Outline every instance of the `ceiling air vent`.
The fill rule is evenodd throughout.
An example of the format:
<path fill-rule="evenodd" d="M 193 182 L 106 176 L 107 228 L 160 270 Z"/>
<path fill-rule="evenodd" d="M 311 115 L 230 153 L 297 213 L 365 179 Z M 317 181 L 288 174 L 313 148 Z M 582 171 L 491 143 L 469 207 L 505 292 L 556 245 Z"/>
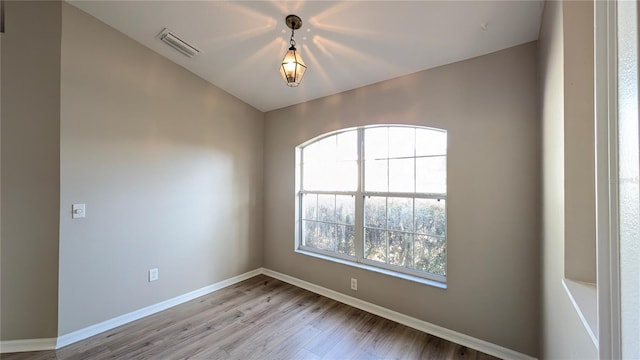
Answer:
<path fill-rule="evenodd" d="M 194 57 L 196 55 L 200 52 L 198 49 L 184 41 L 179 37 L 173 33 L 169 29 L 164 29 L 158 34 L 158 38 L 168 45 L 170 46 L 184 55 L 190 58 Z"/>

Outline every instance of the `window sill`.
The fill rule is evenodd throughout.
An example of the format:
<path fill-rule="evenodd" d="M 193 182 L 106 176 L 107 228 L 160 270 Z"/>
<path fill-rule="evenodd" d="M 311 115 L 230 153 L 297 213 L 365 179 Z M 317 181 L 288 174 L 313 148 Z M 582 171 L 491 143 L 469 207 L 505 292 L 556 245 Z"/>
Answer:
<path fill-rule="evenodd" d="M 565 289 L 584 326 L 596 348 L 598 347 L 597 314 L 597 291 L 596 284 L 579 282 L 564 278 L 562 282 Z"/>
<path fill-rule="evenodd" d="M 401 273 L 364 264 L 341 259 L 323 255 L 312 252 L 299 249 L 296 249 L 295 252 L 301 254 L 325 260 L 353 267 L 370 271 L 405 280 L 442 289 L 447 289 L 447 284 L 445 283 L 416 276 Z"/>

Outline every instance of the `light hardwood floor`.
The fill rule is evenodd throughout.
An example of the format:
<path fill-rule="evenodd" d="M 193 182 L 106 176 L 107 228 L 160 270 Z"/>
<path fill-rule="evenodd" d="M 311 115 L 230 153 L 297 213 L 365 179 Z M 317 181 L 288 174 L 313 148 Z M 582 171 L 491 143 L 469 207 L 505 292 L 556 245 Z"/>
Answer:
<path fill-rule="evenodd" d="M 2 359 L 12 360 L 25 359 L 271 359 L 475 359 L 490 360 L 494 357 L 441 339 L 263 275 L 259 275 L 213 293 L 54 351 L 2 354 Z"/>

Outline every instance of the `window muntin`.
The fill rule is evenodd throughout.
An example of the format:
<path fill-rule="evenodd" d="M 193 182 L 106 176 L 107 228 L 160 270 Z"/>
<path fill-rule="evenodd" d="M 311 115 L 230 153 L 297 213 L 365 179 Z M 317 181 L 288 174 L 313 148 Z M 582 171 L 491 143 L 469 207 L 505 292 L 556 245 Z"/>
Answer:
<path fill-rule="evenodd" d="M 446 216 L 445 199 L 399 197 L 366 196 L 364 200 L 364 262 L 371 260 L 415 270 L 442 276 L 446 275 Z"/>
<path fill-rule="evenodd" d="M 353 131 L 347 131 L 325 137 L 310 144 L 303 149 L 303 185 L 302 189 L 306 191 L 356 191 L 358 182 L 358 159 L 357 132 Z"/>
<path fill-rule="evenodd" d="M 320 194 L 314 193 L 304 193 L 302 196 L 302 226 L 303 242 L 304 246 L 324 251 L 352 257 L 356 257 L 355 246 L 355 204 L 353 200 L 353 195 Z"/>
<path fill-rule="evenodd" d="M 335 132 L 302 145 L 298 148 L 301 162 L 297 176 L 300 181 L 297 248 L 304 250 L 444 282 L 446 278 L 446 157 L 447 133 L 443 130 L 420 127 L 395 125 L 365 127 Z"/>

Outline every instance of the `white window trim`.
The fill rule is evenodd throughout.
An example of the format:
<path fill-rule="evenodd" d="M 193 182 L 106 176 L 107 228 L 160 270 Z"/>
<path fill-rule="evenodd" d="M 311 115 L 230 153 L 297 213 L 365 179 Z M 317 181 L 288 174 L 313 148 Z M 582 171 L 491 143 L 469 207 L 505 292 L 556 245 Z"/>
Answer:
<path fill-rule="evenodd" d="M 446 193 L 420 193 L 364 191 L 364 173 L 365 169 L 364 152 L 364 130 L 377 127 L 400 127 L 404 125 L 391 124 L 384 124 L 342 129 L 317 136 L 296 147 L 295 152 L 295 221 L 295 233 L 294 252 L 301 254 L 379 273 L 443 289 L 447 288 L 447 277 L 417 270 L 401 267 L 364 258 L 364 199 L 369 196 L 394 197 L 436 199 L 441 199 L 445 201 L 445 228 L 447 223 Z M 356 257 L 304 246 L 302 240 L 302 194 L 309 194 L 351 195 L 355 197 L 355 217 L 354 224 Z M 302 150 L 306 146 L 327 137 L 354 130 L 357 131 L 358 157 L 358 182 L 356 191 L 302 191 L 303 174 L 302 169 Z M 422 126 L 405 125 L 407 127 L 441 131 L 445 130 Z M 445 274 L 447 274 L 447 265 L 449 261 L 445 260 Z M 449 238 L 444 235 L 445 241 Z"/>
<path fill-rule="evenodd" d="M 352 260 L 345 260 L 336 256 L 332 253 L 331 255 L 324 255 L 315 251 L 309 251 L 298 248 L 294 250 L 297 253 L 333 262 L 352 267 L 366 270 L 413 282 L 414 282 L 442 289 L 446 289 L 447 285 L 445 282 L 432 280 L 421 276 L 416 276 L 387 269 L 377 266 L 372 266 L 362 263 L 355 262 Z"/>
<path fill-rule="evenodd" d="M 615 1 L 594 1 L 594 80 L 596 156 L 596 207 L 597 309 L 597 345 L 600 359 L 620 359 L 622 354 L 621 338 L 619 236 L 617 230 L 619 225 L 618 210 L 618 194 L 617 181 L 618 175 L 617 152 L 617 126 L 618 120 L 617 99 L 617 5 Z"/>

